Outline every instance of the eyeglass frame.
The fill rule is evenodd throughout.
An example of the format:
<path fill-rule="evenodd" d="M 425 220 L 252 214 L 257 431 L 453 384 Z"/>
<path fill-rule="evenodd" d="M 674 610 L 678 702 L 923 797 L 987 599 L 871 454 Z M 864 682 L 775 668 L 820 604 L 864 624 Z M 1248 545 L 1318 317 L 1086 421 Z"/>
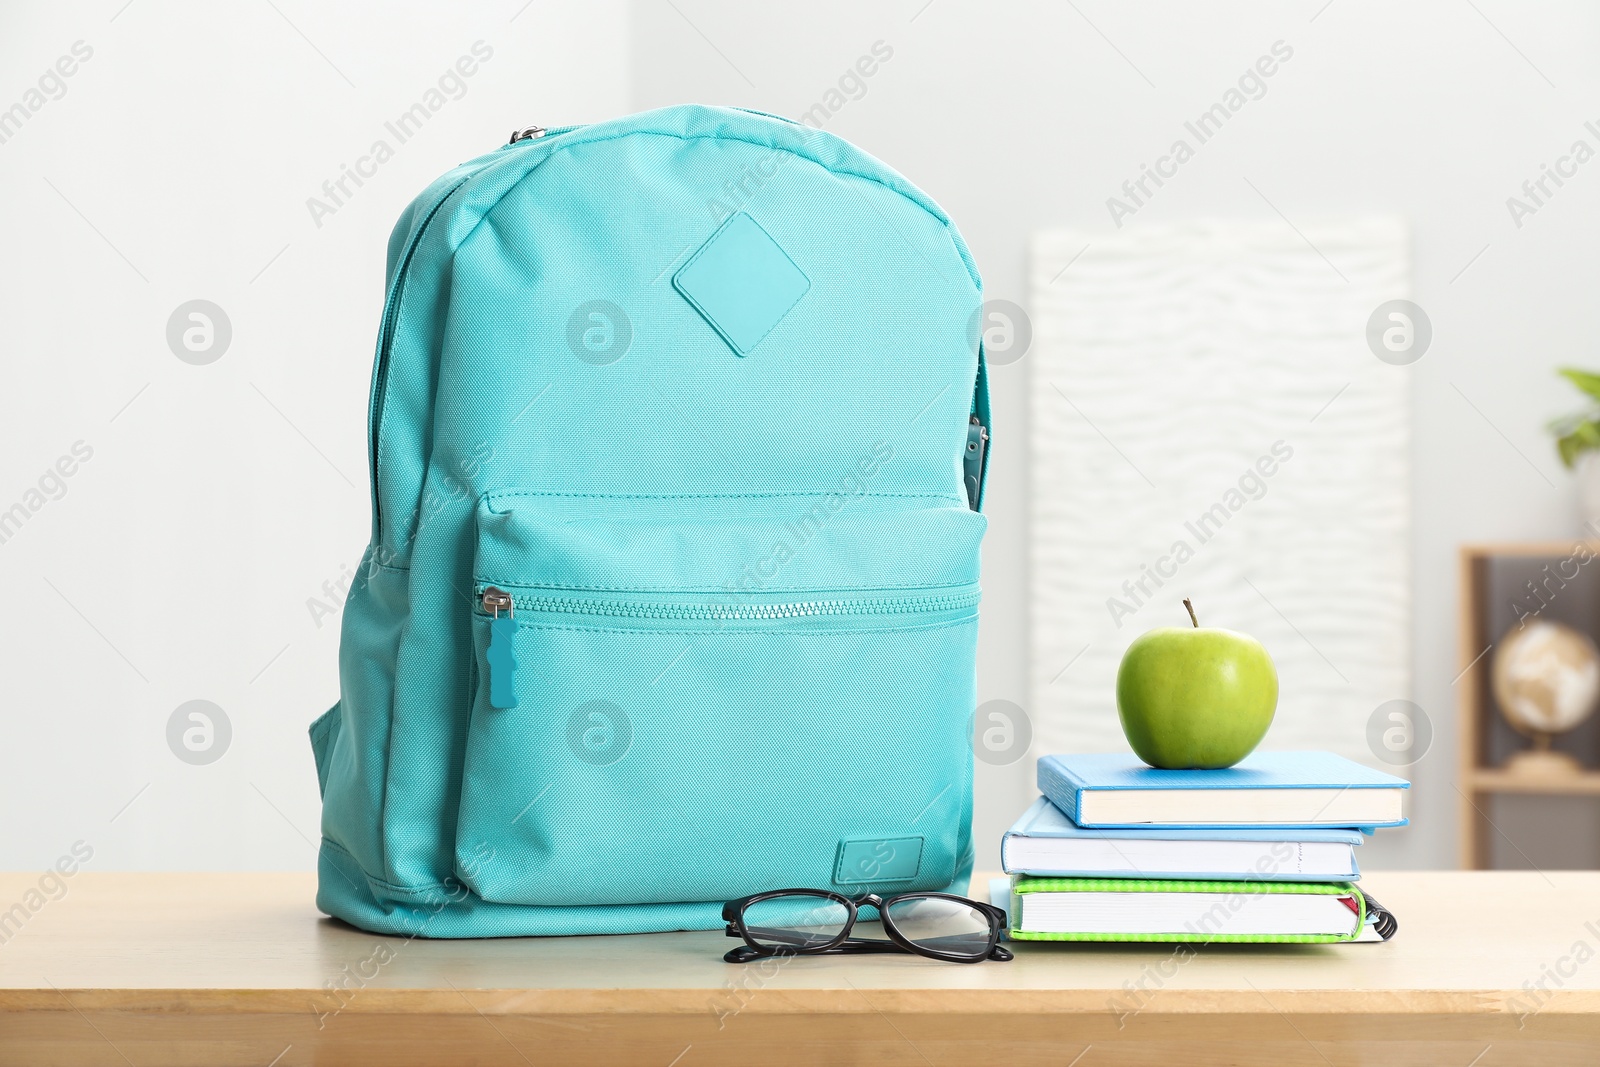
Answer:
<path fill-rule="evenodd" d="M 953 894 L 938 892 L 909 892 L 884 896 L 870 892 L 854 899 L 830 890 L 794 888 L 756 893 L 724 904 L 722 918 L 726 923 L 725 936 L 743 938 L 745 946 L 733 949 L 723 956 L 726 963 L 744 963 L 772 957 L 831 954 L 863 954 L 902 951 L 937 960 L 956 963 L 1004 962 L 1014 959 L 1013 954 L 998 943 L 1006 928 L 1007 912 L 993 905 Z M 744 919 L 744 911 L 750 906 L 783 896 L 801 896 L 829 900 L 848 908 L 848 914 L 835 937 L 817 946 L 791 947 L 760 944 L 751 935 Z M 931 899 L 948 900 L 968 907 L 989 919 L 989 943 L 981 953 L 967 954 L 948 952 L 919 945 L 896 929 L 888 909 L 895 903 L 907 899 Z M 889 940 L 850 937 L 863 905 L 875 908 Z"/>

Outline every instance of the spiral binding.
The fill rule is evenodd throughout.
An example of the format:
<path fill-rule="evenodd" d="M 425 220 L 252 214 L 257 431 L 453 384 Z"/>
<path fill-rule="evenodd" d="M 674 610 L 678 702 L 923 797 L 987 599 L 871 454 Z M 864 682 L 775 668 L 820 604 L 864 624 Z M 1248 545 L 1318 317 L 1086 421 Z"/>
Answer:
<path fill-rule="evenodd" d="M 1398 930 L 1398 922 L 1394 915 L 1370 894 L 1363 891 L 1368 913 L 1373 917 L 1373 924 L 1375 932 L 1385 941 L 1391 939 Z"/>

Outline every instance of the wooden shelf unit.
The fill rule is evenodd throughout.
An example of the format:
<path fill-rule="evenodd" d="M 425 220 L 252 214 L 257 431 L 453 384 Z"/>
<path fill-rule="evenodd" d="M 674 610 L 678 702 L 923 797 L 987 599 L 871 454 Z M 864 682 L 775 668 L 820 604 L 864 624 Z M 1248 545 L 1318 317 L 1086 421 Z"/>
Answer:
<path fill-rule="evenodd" d="M 1584 549 L 1595 558 L 1582 566 L 1600 575 L 1600 541 L 1577 539 L 1562 541 L 1466 544 L 1459 549 L 1459 675 L 1457 679 L 1459 828 L 1461 867 L 1481 870 L 1487 861 L 1491 828 L 1483 803 L 1493 795 L 1600 796 L 1600 770 L 1592 769 L 1567 777 L 1538 777 L 1487 764 L 1484 743 L 1487 717 L 1499 715 L 1486 695 L 1494 635 L 1484 632 L 1488 603 L 1487 570 L 1490 560 L 1511 558 L 1566 560 Z"/>
<path fill-rule="evenodd" d="M 1600 772 L 1591 771 L 1566 779 L 1541 778 L 1499 769 L 1477 769 L 1467 778 L 1474 791 L 1484 793 L 1571 795 L 1600 796 Z"/>

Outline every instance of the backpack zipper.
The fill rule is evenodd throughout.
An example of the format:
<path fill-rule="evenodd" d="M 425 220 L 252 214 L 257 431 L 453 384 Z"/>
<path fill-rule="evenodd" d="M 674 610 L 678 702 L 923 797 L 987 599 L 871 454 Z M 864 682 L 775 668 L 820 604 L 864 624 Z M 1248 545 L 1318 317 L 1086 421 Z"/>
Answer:
<path fill-rule="evenodd" d="M 381 503 L 378 487 L 378 463 L 381 425 L 388 381 L 388 365 L 399 308 L 412 259 L 424 236 L 444 205 L 463 187 L 489 170 L 496 161 L 490 160 L 449 188 L 429 210 L 427 216 L 409 240 L 387 295 L 381 319 L 374 390 L 371 406 L 369 457 L 372 485 L 373 529 L 373 543 L 383 542 Z M 501 147 L 500 152 L 522 143 L 529 143 L 582 128 L 577 125 L 547 129 L 535 125 L 516 131 L 507 145 Z"/>
<path fill-rule="evenodd" d="M 393 330 L 412 259 L 421 240 L 445 203 L 472 178 L 483 172 L 481 168 L 464 177 L 441 196 L 408 242 L 386 300 L 380 323 L 380 333 L 373 391 L 369 449 L 369 462 L 372 484 L 373 530 L 372 538 L 375 544 L 382 544 L 384 537 L 379 486 L 379 456 L 380 434 L 388 381 L 388 367 L 393 338 Z"/>
<path fill-rule="evenodd" d="M 489 620 L 490 640 L 485 656 L 489 707 L 502 710 L 517 708 L 515 639 L 517 611 L 666 620 L 768 620 L 823 616 L 876 616 L 956 610 L 975 607 L 980 599 L 977 591 L 934 595 L 815 600 L 743 605 L 711 603 L 694 604 L 646 602 L 545 595 L 514 595 L 492 585 L 480 592 L 480 607 Z"/>
<path fill-rule="evenodd" d="M 957 610 L 976 606 L 980 599 L 979 591 L 923 596 L 879 597 L 796 601 L 760 604 L 701 603 L 695 604 L 646 602 L 539 595 L 515 596 L 495 586 L 487 586 L 480 595 L 482 611 L 493 616 L 514 610 L 617 617 L 677 620 L 757 620 L 854 615 L 890 615 L 929 611 Z"/>
<path fill-rule="evenodd" d="M 980 420 L 976 413 L 969 416 L 968 437 L 963 459 L 963 479 L 968 498 L 970 510 L 979 511 L 984 473 L 984 460 L 988 442 L 987 428 Z"/>

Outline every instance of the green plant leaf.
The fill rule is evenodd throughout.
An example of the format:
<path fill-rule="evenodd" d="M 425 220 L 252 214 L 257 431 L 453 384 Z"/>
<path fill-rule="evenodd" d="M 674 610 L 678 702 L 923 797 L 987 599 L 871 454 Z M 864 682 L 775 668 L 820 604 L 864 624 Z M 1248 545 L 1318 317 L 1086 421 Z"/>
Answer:
<path fill-rule="evenodd" d="M 1570 424 L 1568 430 L 1557 438 L 1558 453 L 1564 465 L 1570 469 L 1574 466 L 1577 458 L 1584 451 L 1600 448 L 1600 422 L 1593 418 L 1588 418 Z"/>
<path fill-rule="evenodd" d="M 1569 434 L 1558 437 L 1556 441 L 1559 456 L 1564 466 L 1568 469 L 1574 468 L 1576 458 L 1582 447 L 1575 435 Z"/>
<path fill-rule="evenodd" d="M 1590 372 L 1575 368 L 1562 368 L 1557 372 L 1587 395 L 1600 401 L 1600 375 Z"/>

